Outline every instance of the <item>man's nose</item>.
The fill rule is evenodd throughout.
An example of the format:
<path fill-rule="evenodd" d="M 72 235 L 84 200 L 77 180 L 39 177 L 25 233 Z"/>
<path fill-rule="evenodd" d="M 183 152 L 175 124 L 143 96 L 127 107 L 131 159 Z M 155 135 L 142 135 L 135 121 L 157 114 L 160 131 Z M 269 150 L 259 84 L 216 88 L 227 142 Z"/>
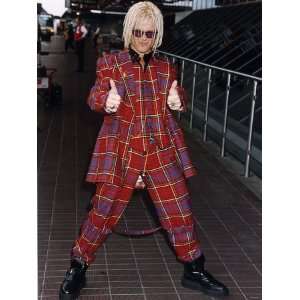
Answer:
<path fill-rule="evenodd" d="M 143 41 L 146 41 L 147 39 L 146 35 L 144 34 L 146 33 L 143 33 L 142 38 Z"/>

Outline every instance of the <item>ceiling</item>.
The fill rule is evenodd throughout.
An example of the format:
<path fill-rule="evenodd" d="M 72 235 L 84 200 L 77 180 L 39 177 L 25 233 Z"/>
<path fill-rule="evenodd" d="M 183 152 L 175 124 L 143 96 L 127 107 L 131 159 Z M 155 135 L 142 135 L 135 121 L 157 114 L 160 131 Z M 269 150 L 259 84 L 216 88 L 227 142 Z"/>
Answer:
<path fill-rule="evenodd" d="M 123 12 L 127 11 L 130 6 L 139 1 L 129 0 L 70 0 L 70 7 L 73 10 L 92 10 L 90 9 L 105 11 L 114 11 Z M 182 1 L 174 0 L 156 0 L 151 2 L 155 3 L 163 12 L 172 11 L 177 11 L 190 10 L 191 8 L 192 1 Z"/>

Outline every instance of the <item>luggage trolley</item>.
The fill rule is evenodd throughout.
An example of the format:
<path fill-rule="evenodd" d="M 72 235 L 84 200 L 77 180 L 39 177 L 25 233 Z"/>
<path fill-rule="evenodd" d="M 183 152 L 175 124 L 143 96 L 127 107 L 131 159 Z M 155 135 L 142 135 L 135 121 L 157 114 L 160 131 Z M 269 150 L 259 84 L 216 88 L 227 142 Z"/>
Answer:
<path fill-rule="evenodd" d="M 62 88 L 59 84 L 55 83 L 53 79 L 54 75 L 58 70 L 55 68 L 47 68 L 44 66 L 38 66 L 37 73 L 37 95 L 38 105 L 43 105 L 44 109 L 49 109 L 53 107 L 58 106 L 62 104 Z M 42 131 L 39 120 L 37 127 L 38 131 Z"/>
<path fill-rule="evenodd" d="M 45 66 L 41 66 L 38 70 L 37 83 L 37 91 L 38 97 L 42 98 L 44 100 L 44 104 L 46 108 L 56 104 L 60 104 L 61 100 L 61 87 L 54 83 L 53 81 L 53 77 L 57 70 L 56 68 L 46 68 Z"/>

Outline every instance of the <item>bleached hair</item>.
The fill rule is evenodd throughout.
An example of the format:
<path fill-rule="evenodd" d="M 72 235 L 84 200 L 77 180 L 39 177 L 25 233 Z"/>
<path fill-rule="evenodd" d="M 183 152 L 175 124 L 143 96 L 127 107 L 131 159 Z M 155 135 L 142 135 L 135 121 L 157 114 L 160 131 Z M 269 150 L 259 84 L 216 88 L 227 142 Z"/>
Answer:
<path fill-rule="evenodd" d="M 163 36 L 163 17 L 161 12 L 158 7 L 151 2 L 147 1 L 143 1 L 137 3 L 130 7 L 125 17 L 123 25 L 123 33 L 124 47 L 127 48 L 129 47 L 132 37 L 132 32 L 136 24 L 139 19 L 147 18 L 151 19 L 156 28 L 157 33 L 155 39 L 152 49 L 153 51 L 161 45 Z"/>

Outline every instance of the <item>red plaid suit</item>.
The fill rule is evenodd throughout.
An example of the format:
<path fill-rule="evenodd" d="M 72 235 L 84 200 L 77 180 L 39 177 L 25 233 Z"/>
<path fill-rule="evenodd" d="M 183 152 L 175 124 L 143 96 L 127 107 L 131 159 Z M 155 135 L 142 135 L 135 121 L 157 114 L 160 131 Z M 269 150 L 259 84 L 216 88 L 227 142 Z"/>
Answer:
<path fill-rule="evenodd" d="M 168 61 L 152 57 L 144 73 L 142 67 L 137 63 L 133 63 L 128 52 L 124 51 L 116 55 L 110 55 L 99 59 L 97 63 L 97 78 L 88 98 L 88 103 L 92 109 L 96 111 L 105 113 L 104 121 L 96 142 L 87 176 L 88 181 L 97 183 L 97 190 L 93 200 L 93 207 L 82 227 L 81 232 L 72 250 L 72 255 L 81 257 L 88 263 L 93 261 L 96 250 L 104 241 L 111 230 L 117 223 L 130 199 L 139 174 L 143 174 L 143 178 L 155 206 L 162 225 L 166 231 L 179 259 L 183 261 L 191 261 L 202 254 L 196 236 L 190 205 L 190 197 L 186 186 L 185 179 L 195 174 L 195 170 L 191 163 L 183 137 L 183 133 L 177 124 L 166 104 L 169 89 L 176 77 L 176 73 Z M 121 102 L 116 114 L 106 114 L 104 108 L 109 89 L 109 79 L 115 80 L 118 93 L 121 97 Z M 149 130 L 139 130 L 139 125 L 143 126 L 148 121 L 154 143 L 148 143 L 149 137 Z M 150 97 L 147 105 L 147 96 L 149 92 Z M 143 111 L 143 106 L 147 111 L 147 115 Z"/>

